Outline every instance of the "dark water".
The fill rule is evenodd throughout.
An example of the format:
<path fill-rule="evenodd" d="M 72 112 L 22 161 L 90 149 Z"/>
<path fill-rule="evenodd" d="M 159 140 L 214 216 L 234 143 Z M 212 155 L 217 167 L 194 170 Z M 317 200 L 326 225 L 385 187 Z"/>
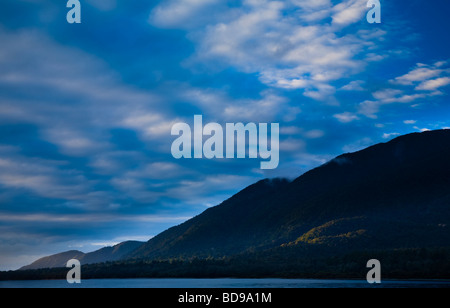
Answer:
<path fill-rule="evenodd" d="M 65 280 L 33 281 L 0 281 L 0 288 L 450 288 L 450 281 L 385 281 L 377 285 L 372 285 L 362 280 L 323 280 L 301 279 L 102 279 L 96 279 L 92 280 L 82 280 L 81 284 L 77 285 L 68 284 Z"/>

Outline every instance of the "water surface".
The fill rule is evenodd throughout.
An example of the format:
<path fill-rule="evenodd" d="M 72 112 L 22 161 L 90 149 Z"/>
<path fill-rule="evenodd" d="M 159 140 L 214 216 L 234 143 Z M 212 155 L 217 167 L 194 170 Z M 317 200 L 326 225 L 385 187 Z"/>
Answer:
<path fill-rule="evenodd" d="M 399 281 L 387 280 L 378 285 L 373 285 L 369 284 L 364 280 L 327 280 L 305 279 L 235 279 L 232 278 L 228 279 L 102 279 L 82 280 L 82 283 L 78 285 L 70 284 L 63 280 L 29 281 L 0 281 L 0 288 L 184 288 L 182 289 L 191 288 L 450 288 L 450 281 Z"/>

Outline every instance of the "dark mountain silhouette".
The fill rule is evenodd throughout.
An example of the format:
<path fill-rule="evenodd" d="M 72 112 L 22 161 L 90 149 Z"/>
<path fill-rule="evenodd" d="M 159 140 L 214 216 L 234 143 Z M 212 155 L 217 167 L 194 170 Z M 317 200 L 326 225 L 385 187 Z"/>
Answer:
<path fill-rule="evenodd" d="M 87 264 L 99 263 L 111 261 L 116 261 L 121 259 L 132 251 L 141 246 L 144 242 L 130 241 L 123 242 L 112 247 L 106 247 L 90 253 L 84 253 L 80 251 L 73 250 L 41 258 L 29 265 L 23 267 L 19 270 L 26 270 L 46 268 L 52 268 L 65 267 L 68 260 L 75 259 L 79 260 L 82 265 Z"/>
<path fill-rule="evenodd" d="M 365 277 L 367 260 L 378 257 L 383 263 L 383 276 L 395 278 L 449 278 L 450 234 L 450 130 L 440 130 L 402 136 L 383 144 L 378 144 L 358 152 L 342 155 L 323 165 L 304 174 L 293 181 L 281 179 L 263 180 L 246 188 L 229 199 L 178 226 L 168 229 L 142 245 L 137 242 L 135 248 L 107 248 L 79 257 L 83 263 L 90 263 L 119 260 L 111 263 L 86 265 L 83 270 L 84 277 L 97 278 L 178 277 L 305 277 L 321 278 L 344 277 Z M 46 271 L 21 271 L 2 274 L 1 279 L 52 279 L 65 276 L 65 269 Z M 73 251 L 41 259 L 26 268 L 64 266 L 68 259 L 81 253 Z"/>
<path fill-rule="evenodd" d="M 18 270 L 25 270 L 45 268 L 50 268 L 65 267 L 68 261 L 72 259 L 76 259 L 78 260 L 82 259 L 85 255 L 83 252 L 75 250 L 65 252 L 41 258 L 29 265 L 23 267 Z"/>
<path fill-rule="evenodd" d="M 342 155 L 316 169 L 310 171 L 291 182 L 280 179 L 261 181 L 245 189 L 216 207 L 211 208 L 194 218 L 160 234 L 129 254 L 127 258 L 161 258 L 220 257 L 284 247 L 297 247 L 303 249 L 310 247 L 329 247 L 332 253 L 369 249 L 394 249 L 432 247 L 450 247 L 450 129 L 401 136 L 387 143 L 375 145 L 359 152 Z"/>

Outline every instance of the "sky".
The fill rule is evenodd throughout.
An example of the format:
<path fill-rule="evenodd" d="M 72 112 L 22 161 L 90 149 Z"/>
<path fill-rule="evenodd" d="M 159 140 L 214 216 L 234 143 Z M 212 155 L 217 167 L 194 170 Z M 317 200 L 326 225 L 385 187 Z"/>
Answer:
<path fill-rule="evenodd" d="M 368 24 L 367 17 L 367 0 L 284 0 L 176 0 L 154 1 L 81 0 L 81 24 L 68 24 L 66 1 L 36 0 L 3 0 L 0 5 L 0 270 L 16 269 L 43 256 L 68 250 L 91 251 L 127 240 L 147 240 L 168 228 L 178 224 L 227 199 L 247 186 L 265 178 L 283 177 L 293 179 L 343 153 L 352 152 L 409 133 L 450 127 L 450 43 L 448 39 L 450 4 L 448 0 L 381 1 L 382 24 Z M 193 125 L 194 115 L 202 115 L 204 123 L 280 123 L 279 168 L 261 171 L 259 159 L 175 159 L 171 153 L 173 124 L 183 122 Z"/>

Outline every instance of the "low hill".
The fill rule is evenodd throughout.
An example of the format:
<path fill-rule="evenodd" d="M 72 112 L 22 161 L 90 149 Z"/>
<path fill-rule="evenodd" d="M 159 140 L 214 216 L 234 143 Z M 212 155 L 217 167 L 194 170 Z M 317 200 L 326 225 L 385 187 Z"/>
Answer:
<path fill-rule="evenodd" d="M 80 251 L 73 250 L 41 258 L 29 265 L 20 268 L 20 270 L 27 270 L 47 268 L 56 268 L 65 267 L 68 261 L 72 259 L 78 259 L 82 265 L 89 264 L 100 263 L 119 260 L 142 245 L 142 242 L 132 241 L 126 241 L 128 242 L 123 242 L 112 247 L 106 247 L 90 253 L 84 253 Z"/>

